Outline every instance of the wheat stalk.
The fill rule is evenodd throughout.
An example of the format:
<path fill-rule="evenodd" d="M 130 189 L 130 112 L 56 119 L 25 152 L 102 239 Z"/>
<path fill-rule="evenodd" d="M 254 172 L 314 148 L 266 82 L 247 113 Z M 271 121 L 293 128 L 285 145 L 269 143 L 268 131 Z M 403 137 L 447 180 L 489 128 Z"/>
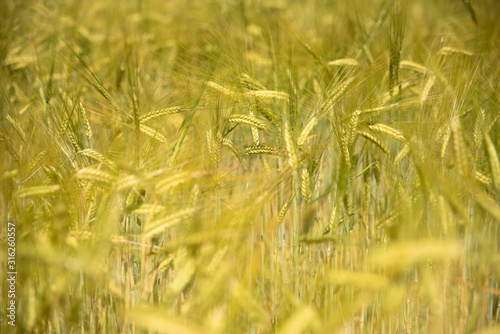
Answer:
<path fill-rule="evenodd" d="M 254 144 L 259 144 L 260 140 L 259 137 L 259 133 L 257 127 L 253 126 L 251 126 L 251 131 L 252 137 Z M 249 111 L 249 116 L 252 117 L 254 117 L 254 114 L 252 110 Z"/>
<path fill-rule="evenodd" d="M 29 171 L 31 171 L 37 167 L 39 167 L 41 160 L 46 156 L 48 152 L 45 150 L 40 152 L 39 152 L 31 162 L 28 168 Z"/>
<path fill-rule="evenodd" d="M 238 161 L 239 159 L 240 161 L 240 155 L 238 151 L 235 147 L 233 143 L 229 138 L 226 137 L 222 139 L 222 145 L 230 148 L 230 149 L 233 153 Z"/>
<path fill-rule="evenodd" d="M 266 124 L 262 121 L 252 116 L 240 114 L 234 114 L 230 116 L 229 121 L 230 122 L 235 123 L 239 123 L 248 125 L 253 126 L 261 130 L 265 130 L 267 128 Z"/>
<path fill-rule="evenodd" d="M 304 145 L 309 135 L 315 126 L 318 122 L 318 118 L 315 116 L 313 116 L 306 125 L 303 129 L 297 140 L 297 145 L 300 147 Z"/>
<path fill-rule="evenodd" d="M 451 126 L 451 131 L 453 135 L 453 147 L 455 156 L 455 160 L 458 167 L 460 174 L 464 176 L 468 174 L 468 169 L 466 157 L 465 144 L 463 138 L 461 126 L 459 120 L 455 120 Z"/>
<path fill-rule="evenodd" d="M 311 187 L 311 180 L 309 172 L 304 166 L 301 170 L 301 193 L 304 199 L 307 203 L 310 202 L 312 196 Z"/>
<path fill-rule="evenodd" d="M 266 154 L 270 155 L 279 156 L 281 155 L 280 150 L 278 147 L 272 145 L 266 144 L 255 144 L 249 146 L 245 148 L 245 155 Z"/>
<path fill-rule="evenodd" d="M 69 137 L 71 145 L 72 145 L 73 149 L 77 152 L 82 150 L 82 148 L 76 136 L 71 129 L 65 133 Z"/>
<path fill-rule="evenodd" d="M 444 135 L 443 142 L 441 150 L 441 160 L 444 161 L 445 156 L 447 147 L 450 139 L 451 137 L 451 128 L 449 127 L 447 127 Z"/>
<path fill-rule="evenodd" d="M 183 209 L 176 212 L 163 218 L 157 219 L 150 222 L 146 225 L 142 234 L 143 238 L 148 239 L 157 235 L 161 233 L 168 228 L 178 224 L 182 222 L 186 222 L 192 218 L 194 214 L 198 211 L 198 207 L 192 207 Z"/>
<path fill-rule="evenodd" d="M 230 97 L 235 98 L 237 98 L 241 96 L 241 94 L 237 92 L 231 90 L 222 86 L 211 81 L 206 82 L 207 86 L 213 89 L 218 92 Z"/>
<path fill-rule="evenodd" d="M 97 169 L 91 167 L 87 167 L 82 169 L 81 169 L 76 173 L 76 177 L 83 180 L 96 181 L 104 183 L 110 183 L 112 182 L 114 178 L 110 173 Z"/>
<path fill-rule="evenodd" d="M 119 191 L 129 189 L 138 185 L 140 181 L 138 177 L 134 175 L 130 174 L 126 175 L 116 178 L 115 183 L 116 190 Z"/>
<path fill-rule="evenodd" d="M 475 120 L 473 136 L 474 136 L 474 142 L 476 146 L 476 150 L 479 150 L 481 146 L 483 137 L 483 131 L 485 119 L 485 114 L 484 109 L 480 108 Z"/>
<path fill-rule="evenodd" d="M 490 164 L 490 168 L 493 179 L 493 184 L 497 190 L 500 190 L 500 163 L 498 155 L 494 145 L 491 139 L 487 133 L 484 133 L 484 139 L 485 147 L 487 152 L 488 158 Z"/>
<path fill-rule="evenodd" d="M 356 132 L 360 135 L 362 136 L 373 143 L 377 146 L 385 153 L 389 155 L 389 150 L 386 145 L 382 143 L 379 139 L 369 133 L 362 131 L 357 130 Z"/>
<path fill-rule="evenodd" d="M 297 167 L 298 159 L 295 148 L 290 131 L 288 121 L 283 122 L 283 137 L 285 144 L 285 148 L 287 153 L 289 165 L 293 168 Z"/>
<path fill-rule="evenodd" d="M 211 128 L 207 132 L 206 137 L 208 150 L 210 155 L 211 162 L 213 167 L 217 167 L 219 164 L 221 160 L 221 136 L 218 132 L 216 138 L 214 138 Z"/>
<path fill-rule="evenodd" d="M 347 89 L 352 82 L 353 82 L 355 78 L 351 77 L 340 84 L 333 90 L 332 90 L 327 99 L 322 105 L 320 109 L 321 110 L 328 110 L 333 107 L 333 106 Z"/>
<path fill-rule="evenodd" d="M 111 161 L 107 159 L 100 153 L 92 149 L 84 149 L 80 151 L 77 153 L 98 161 L 103 163 L 112 169 L 116 168 L 115 164 Z"/>
<path fill-rule="evenodd" d="M 498 221 L 500 221 L 500 208 L 496 200 L 493 199 L 489 196 L 483 191 L 478 190 L 475 194 L 475 201 L 484 209 L 488 212 Z"/>
<path fill-rule="evenodd" d="M 399 165 L 402 160 L 403 159 L 407 156 L 410 151 L 410 147 L 409 144 L 406 144 L 397 155 L 394 160 L 394 163 L 396 166 Z"/>
<path fill-rule="evenodd" d="M 289 95 L 287 93 L 279 91 L 265 90 L 261 90 L 259 91 L 249 91 L 244 94 L 247 96 L 252 96 L 261 99 L 272 99 L 287 100 L 289 99 Z"/>
<path fill-rule="evenodd" d="M 155 187 L 155 191 L 158 193 L 162 193 L 170 190 L 183 184 L 188 182 L 199 175 L 195 173 L 188 171 L 181 171 L 167 177 L 156 182 Z"/>
<path fill-rule="evenodd" d="M 474 54 L 466 50 L 462 49 L 455 48 L 445 46 L 447 47 L 442 47 L 440 51 L 439 52 L 440 54 L 445 56 L 454 55 L 470 56 L 474 56 Z"/>
<path fill-rule="evenodd" d="M 80 115 L 83 121 L 83 123 L 85 131 L 85 135 L 90 139 L 92 138 L 92 130 L 87 115 L 85 108 L 84 108 L 82 103 L 81 102 L 79 103 L 80 107 Z"/>
<path fill-rule="evenodd" d="M 340 59 L 337 59 L 333 61 L 328 62 L 328 65 L 333 66 L 359 66 L 359 64 L 358 60 L 351 58 L 344 58 Z"/>
<path fill-rule="evenodd" d="M 368 126 L 371 130 L 382 133 L 386 134 L 398 140 L 404 141 L 405 139 L 402 133 L 399 131 L 387 125 L 379 123 L 375 124 L 373 124 Z"/>
<path fill-rule="evenodd" d="M 155 215 L 162 212 L 163 211 L 167 209 L 164 206 L 156 204 L 157 205 L 144 203 L 140 206 L 132 211 L 131 214 L 143 215 L 147 215 L 147 216 L 151 215 Z"/>
<path fill-rule="evenodd" d="M 248 74 L 244 73 L 240 76 L 240 81 L 243 86 L 248 89 L 252 90 L 256 90 L 265 91 L 266 89 L 266 87 L 256 80 L 250 77 Z"/>
<path fill-rule="evenodd" d="M 352 146 L 354 144 L 356 131 L 358 126 L 359 120 L 360 112 L 361 111 L 357 110 L 351 115 L 349 122 L 347 139 L 347 144 L 348 146 Z"/>
<path fill-rule="evenodd" d="M 435 82 L 436 78 L 434 75 L 431 75 L 427 81 L 422 91 L 421 97 L 420 99 L 421 103 L 425 102 L 427 100 L 429 93 L 433 86 Z"/>
<path fill-rule="evenodd" d="M 29 196 L 36 196 L 52 194 L 59 191 L 61 189 L 60 185 L 53 184 L 51 185 L 35 186 L 22 188 L 16 193 L 17 197 L 22 198 Z"/>
<path fill-rule="evenodd" d="M 412 70 L 420 73 L 424 74 L 428 71 L 426 67 L 417 63 L 410 61 L 408 61 L 404 60 L 400 62 L 400 68 Z"/>
<path fill-rule="evenodd" d="M 145 123 L 153 119 L 164 116 L 170 115 L 181 112 L 185 110 L 179 106 L 173 106 L 175 107 L 170 107 L 156 110 L 149 112 L 141 116 L 139 120 L 140 123 Z"/>
<path fill-rule="evenodd" d="M 25 139 L 26 141 L 26 136 L 24 131 L 19 121 L 15 121 L 8 113 L 7 115 L 6 113 L 5 118 L 12 127 L 18 134 L 24 143 Z"/>
<path fill-rule="evenodd" d="M 158 141 L 163 143 L 167 142 L 166 138 L 159 132 L 156 130 L 143 124 L 139 124 L 139 128 L 141 132 Z"/>
<path fill-rule="evenodd" d="M 489 186 L 491 183 L 491 179 L 489 178 L 485 175 L 478 171 L 476 171 L 475 178 L 477 181 L 485 185 L 485 186 Z"/>
<path fill-rule="evenodd" d="M 280 225 L 284 220 L 287 212 L 290 207 L 293 198 L 292 197 L 289 201 L 284 203 L 279 212 L 278 216 L 277 225 Z"/>

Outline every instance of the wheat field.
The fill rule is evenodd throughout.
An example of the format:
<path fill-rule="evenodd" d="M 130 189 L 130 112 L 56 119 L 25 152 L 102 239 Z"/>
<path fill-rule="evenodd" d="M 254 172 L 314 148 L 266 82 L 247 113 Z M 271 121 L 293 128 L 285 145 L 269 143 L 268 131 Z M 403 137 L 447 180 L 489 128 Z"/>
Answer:
<path fill-rule="evenodd" d="M 150 0 L 98 1 L 8 0 L 0 2 L 0 72 L 1 292 L 0 333 L 260 333 L 500 333 L 500 3 L 495 0 L 360 0 L 356 1 L 230 0 Z M 15 294 L 8 280 L 11 243 L 15 244 Z M 15 301 L 15 328 L 6 307 Z M 15 242 L 8 228 L 15 225 Z"/>

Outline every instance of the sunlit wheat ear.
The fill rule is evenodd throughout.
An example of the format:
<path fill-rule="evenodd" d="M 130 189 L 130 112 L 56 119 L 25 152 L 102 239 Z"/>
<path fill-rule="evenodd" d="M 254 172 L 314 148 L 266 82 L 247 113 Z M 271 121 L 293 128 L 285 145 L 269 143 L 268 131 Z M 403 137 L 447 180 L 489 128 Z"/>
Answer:
<path fill-rule="evenodd" d="M 398 140 L 404 141 L 405 139 L 403 135 L 400 131 L 393 128 L 387 125 L 379 123 L 375 124 L 374 124 L 367 126 L 373 131 L 383 133 L 392 137 Z"/>
<path fill-rule="evenodd" d="M 438 52 L 442 55 L 447 56 L 455 55 L 468 56 L 474 56 L 474 54 L 473 53 L 463 49 L 461 49 L 450 47 L 445 46 Z"/>
<path fill-rule="evenodd" d="M 149 112 L 143 115 L 139 118 L 140 123 L 145 123 L 156 118 L 164 116 L 170 115 L 181 112 L 185 110 L 179 106 L 173 106 L 175 107 L 170 107 L 156 110 Z"/>
<path fill-rule="evenodd" d="M 474 130 L 473 134 L 474 138 L 474 142 L 476 146 L 476 150 L 479 150 L 481 146 L 483 139 L 483 133 L 485 118 L 485 114 L 484 109 L 480 108 L 477 114 L 476 119 L 474 125 Z"/>
<path fill-rule="evenodd" d="M 222 139 L 222 145 L 228 147 L 233 153 L 237 160 L 239 160 L 241 159 L 240 154 L 236 148 L 235 147 L 233 143 L 229 138 L 226 137 Z"/>
<path fill-rule="evenodd" d="M 453 135 L 453 149 L 455 157 L 455 162 L 457 165 L 459 173 L 465 177 L 468 173 L 468 169 L 466 157 L 466 151 L 461 125 L 458 119 L 454 120 L 451 126 L 451 131 Z"/>
<path fill-rule="evenodd" d="M 494 120 L 491 120 L 489 125 L 485 127 L 485 133 L 490 133 L 490 132 L 492 128 L 500 118 L 500 112 L 497 112 L 493 119 Z"/>
<path fill-rule="evenodd" d="M 110 173 L 97 169 L 91 167 L 88 167 L 81 169 L 76 173 L 76 177 L 83 180 L 106 183 L 108 184 L 112 182 L 114 178 Z"/>
<path fill-rule="evenodd" d="M 19 121 L 15 121 L 9 114 L 6 114 L 5 117 L 6 120 L 17 133 L 23 142 L 26 140 L 26 136 L 24 131 Z"/>
<path fill-rule="evenodd" d="M 160 205 L 156 205 L 147 203 L 144 203 L 137 208 L 132 211 L 131 214 L 146 215 L 151 215 L 149 214 L 155 215 L 162 212 L 166 210 L 165 206 Z"/>
<path fill-rule="evenodd" d="M 350 155 L 349 148 L 354 144 L 356 137 L 356 131 L 359 120 L 360 112 L 361 111 L 357 110 L 353 113 L 352 113 L 348 122 L 346 122 L 340 140 L 341 150 L 345 161 L 347 166 L 350 166 Z"/>
<path fill-rule="evenodd" d="M 312 196 L 311 185 L 311 178 L 308 170 L 304 167 L 302 167 L 301 172 L 301 193 L 304 199 L 307 203 L 311 200 Z"/>
<path fill-rule="evenodd" d="M 478 171 L 476 171 L 475 178 L 478 182 L 486 186 L 489 186 L 491 183 L 491 179 L 482 173 Z"/>
<path fill-rule="evenodd" d="M 216 168 L 219 164 L 221 160 L 221 141 L 219 140 L 220 136 L 220 134 L 214 135 L 211 129 L 209 129 L 206 134 L 206 138 L 208 150 L 210 155 L 210 160 L 213 167 Z"/>
<path fill-rule="evenodd" d="M 220 93 L 229 97 L 236 98 L 242 97 L 241 96 L 241 94 L 237 92 L 224 87 L 211 81 L 209 81 L 208 83 L 207 81 L 207 86 L 216 91 Z"/>
<path fill-rule="evenodd" d="M 285 148 L 287 153 L 288 161 L 289 165 L 293 168 L 296 168 L 298 163 L 298 159 L 295 147 L 290 130 L 288 120 L 285 120 L 283 124 L 283 139 L 285 143 Z"/>
<path fill-rule="evenodd" d="M 180 171 L 182 172 L 171 173 L 170 172 L 168 176 L 157 181 L 155 185 L 155 191 L 158 193 L 163 193 L 175 188 L 201 176 L 204 172 L 197 172 L 199 173 L 188 171 Z"/>
<path fill-rule="evenodd" d="M 139 128 L 141 132 L 158 141 L 163 143 L 167 142 L 166 138 L 158 131 L 150 127 L 140 123 Z"/>
<path fill-rule="evenodd" d="M 123 175 L 116 178 L 114 188 L 118 191 L 120 191 L 128 189 L 135 187 L 140 183 L 140 179 L 136 176 L 132 174 L 128 174 L 130 175 Z"/>
<path fill-rule="evenodd" d="M 243 73 L 240 78 L 240 82 L 246 89 L 253 90 L 257 90 L 263 91 L 267 90 L 265 86 L 263 85 L 258 81 L 253 78 L 251 78 L 248 74 L 244 73 Z"/>
<path fill-rule="evenodd" d="M 92 138 L 92 131 L 89 120 L 88 121 L 87 113 L 82 103 L 81 102 L 79 103 L 80 107 L 80 115 L 82 119 L 85 131 L 85 135 L 90 139 Z"/>
<path fill-rule="evenodd" d="M 360 111 L 356 110 L 351 116 L 351 117 L 349 121 L 348 142 L 348 146 L 352 146 L 354 144 L 356 136 L 356 132 L 359 122 Z"/>
<path fill-rule="evenodd" d="M 491 172 L 493 179 L 493 184 L 496 189 L 500 191 L 500 163 L 497 151 L 489 135 L 486 132 L 484 135 L 484 141 L 490 165 Z"/>
<path fill-rule="evenodd" d="M 321 105 L 320 110 L 323 111 L 329 110 L 340 98 L 345 91 L 346 91 L 350 84 L 354 81 L 355 77 L 350 77 L 352 78 L 347 79 L 334 88 L 330 93 L 328 97 L 325 102 Z"/>
<path fill-rule="evenodd" d="M 399 165 L 402 160 L 403 159 L 407 156 L 410 151 L 410 145 L 408 144 L 406 144 L 397 155 L 394 160 L 394 163 L 396 166 Z"/>
<path fill-rule="evenodd" d="M 345 133 L 341 136 L 340 141 L 341 151 L 345 162 L 348 167 L 350 166 L 350 161 L 349 142 L 350 134 L 348 130 L 350 130 L 348 129 L 343 131 L 348 132 L 346 133 Z"/>
<path fill-rule="evenodd" d="M 125 206 L 126 208 L 131 207 L 137 198 L 137 196 L 133 189 L 132 191 L 129 191 L 126 193 L 124 203 L 125 201 Z"/>
<path fill-rule="evenodd" d="M 244 94 L 247 96 L 252 96 L 261 99 L 269 99 L 288 100 L 289 96 L 286 92 L 267 90 L 263 90 L 265 91 L 249 91 Z"/>
<path fill-rule="evenodd" d="M 70 142 L 74 150 L 77 152 L 82 150 L 82 148 L 76 136 L 71 129 L 69 129 L 66 134 L 70 140 Z"/>
<path fill-rule="evenodd" d="M 266 124 L 262 121 L 252 116 L 240 114 L 234 114 L 230 116 L 229 121 L 230 122 L 235 123 L 239 123 L 248 125 L 256 127 L 257 129 L 264 130 L 267 128 Z"/>
<path fill-rule="evenodd" d="M 17 197 L 21 198 L 29 196 L 39 196 L 52 194 L 57 192 L 61 189 L 60 185 L 45 185 L 41 186 L 25 187 L 21 189 L 16 193 Z"/>
<path fill-rule="evenodd" d="M 41 162 L 48 152 L 45 150 L 40 152 L 39 152 L 31 162 L 28 169 L 31 171 L 43 164 Z"/>
<path fill-rule="evenodd" d="M 14 178 L 18 176 L 19 174 L 17 169 L 13 169 L 15 170 L 6 171 L 1 175 L 0 180 L 3 181 L 9 180 Z"/>
<path fill-rule="evenodd" d="M 338 59 L 328 62 L 328 65 L 333 66 L 359 66 L 359 64 L 358 60 L 351 58 L 341 58 L 343 59 Z"/>
<path fill-rule="evenodd" d="M 314 79 L 313 82 L 313 90 L 315 95 L 320 98 L 323 97 L 323 89 L 319 83 L 318 80 Z"/>
<path fill-rule="evenodd" d="M 251 131 L 252 137 L 254 144 L 258 144 L 260 143 L 259 134 L 257 127 L 253 126 L 251 126 Z M 254 117 L 254 114 L 252 110 L 249 111 L 249 116 Z"/>
<path fill-rule="evenodd" d="M 435 82 L 436 78 L 434 75 L 431 75 L 428 79 L 422 91 L 420 99 L 420 102 L 423 103 L 426 101 L 433 86 Z"/>
<path fill-rule="evenodd" d="M 258 105 L 256 106 L 256 110 L 266 118 L 275 128 L 279 128 L 281 123 L 279 117 L 271 110 L 266 107 Z"/>
<path fill-rule="evenodd" d="M 362 136 L 366 139 L 373 143 L 381 149 L 384 153 L 389 154 L 389 150 L 385 144 L 384 144 L 377 138 L 371 134 L 366 132 L 357 130 L 357 133 Z"/>
<path fill-rule="evenodd" d="M 323 230 L 322 234 L 325 235 L 335 230 L 336 225 L 337 221 L 337 207 L 334 203 L 332 206 L 332 208 L 329 217 L 328 223 L 327 224 Z"/>
<path fill-rule="evenodd" d="M 44 166 L 42 167 L 45 173 L 50 179 L 53 183 L 59 183 L 63 178 L 61 174 L 54 166 L 48 165 L 49 166 Z"/>
<path fill-rule="evenodd" d="M 245 148 L 245 155 L 250 155 L 265 154 L 269 155 L 278 156 L 282 155 L 280 149 L 276 146 L 271 145 L 267 144 L 255 144 L 249 146 Z"/>
<path fill-rule="evenodd" d="M 444 134 L 443 141 L 441 149 L 441 160 L 444 161 L 445 156 L 448 144 L 451 137 L 451 127 L 447 127 Z"/>
<path fill-rule="evenodd" d="M 150 238 L 163 232 L 168 228 L 178 224 L 182 222 L 186 222 L 191 219 L 198 209 L 197 207 L 190 207 L 178 211 L 165 217 L 154 220 L 148 223 L 145 227 L 143 233 L 143 238 Z"/>
<path fill-rule="evenodd" d="M 278 215 L 277 225 L 279 225 L 283 222 L 292 202 L 293 198 L 292 198 L 287 202 L 285 202 L 283 206 L 281 208 Z"/>
<path fill-rule="evenodd" d="M 299 146 L 300 147 L 304 145 L 309 136 L 309 135 L 318 122 L 318 118 L 319 117 L 313 116 L 305 126 L 302 131 L 297 140 L 297 146 Z"/>
<path fill-rule="evenodd" d="M 78 154 L 91 158 L 106 165 L 110 168 L 112 169 L 116 169 L 116 167 L 114 163 L 108 159 L 106 159 L 103 155 L 96 151 L 92 149 L 85 149 L 80 151 L 79 150 Z"/>
<path fill-rule="evenodd" d="M 428 71 L 426 67 L 417 63 L 411 61 L 407 61 L 405 60 L 400 62 L 400 68 L 405 69 L 411 70 L 424 74 Z"/>
<path fill-rule="evenodd" d="M 478 190 L 475 194 L 475 199 L 477 204 L 478 204 L 489 213 L 498 221 L 500 221 L 500 207 L 495 199 L 494 199 L 489 196 L 483 191 Z"/>

